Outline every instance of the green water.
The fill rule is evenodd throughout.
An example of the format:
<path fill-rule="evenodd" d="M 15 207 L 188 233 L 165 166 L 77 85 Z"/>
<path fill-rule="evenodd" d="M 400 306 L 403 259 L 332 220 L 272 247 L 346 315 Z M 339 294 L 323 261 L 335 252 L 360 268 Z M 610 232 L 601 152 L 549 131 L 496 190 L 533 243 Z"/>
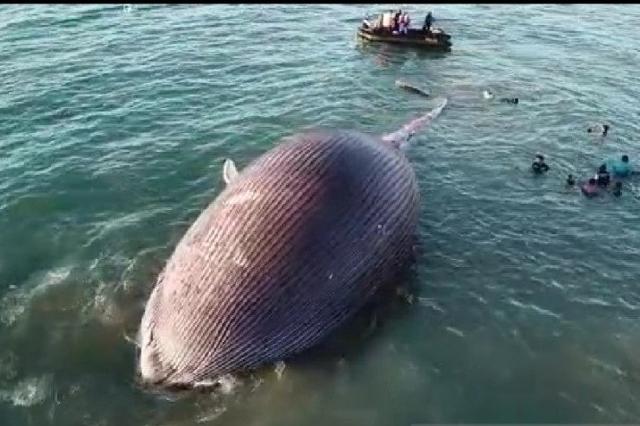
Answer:
<path fill-rule="evenodd" d="M 2 5 L 0 11 L 0 422 L 3 426 L 42 425 L 405 425 L 436 422 L 619 423 L 639 422 L 640 328 L 638 181 L 625 181 L 622 198 L 588 199 L 563 186 L 566 173 L 588 178 L 602 161 L 626 153 L 639 165 L 639 5 L 435 5 L 434 15 L 452 36 L 453 52 L 439 56 L 388 46 L 359 45 L 354 30 L 366 12 L 382 8 L 357 5 L 151 6 L 87 6 Z M 123 336 L 134 335 L 153 281 L 189 224 L 220 191 L 222 158 L 232 157 L 240 168 L 293 132 L 316 126 L 352 128 L 375 133 L 390 132 L 434 103 L 395 88 L 398 77 L 417 83 L 451 103 L 429 130 L 416 137 L 409 152 L 423 195 L 420 234 L 423 250 L 410 278 L 411 295 L 398 297 L 391 314 L 344 342 L 337 352 L 288 363 L 280 379 L 271 367 L 239 381 L 229 392 L 158 396 L 135 385 L 136 350 Z M 545 153 L 551 172 L 535 179 L 527 168 L 537 152 Z M 605 121 L 612 127 L 605 141 L 586 133 L 588 126 Z M 518 106 L 482 99 L 482 90 L 489 88 L 499 97 L 520 97 Z M 406 6 L 420 25 L 425 6 Z"/>

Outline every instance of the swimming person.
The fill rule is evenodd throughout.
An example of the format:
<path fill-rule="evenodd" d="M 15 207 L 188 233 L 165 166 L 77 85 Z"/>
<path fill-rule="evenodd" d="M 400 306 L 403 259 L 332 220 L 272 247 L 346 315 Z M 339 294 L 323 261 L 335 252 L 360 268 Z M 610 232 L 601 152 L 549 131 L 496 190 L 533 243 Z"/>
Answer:
<path fill-rule="evenodd" d="M 588 128 L 587 131 L 589 133 L 596 133 L 601 132 L 601 136 L 607 136 L 608 132 L 610 126 L 606 124 L 598 124 Z"/>
<path fill-rule="evenodd" d="M 606 164 L 602 164 L 599 168 L 599 169 L 596 175 L 597 184 L 602 187 L 606 187 L 609 185 L 610 181 L 610 175 L 608 171 L 607 172 Z"/>
<path fill-rule="evenodd" d="M 612 192 L 614 196 L 619 197 L 621 196 L 622 183 L 621 181 L 617 181 L 615 184 L 615 186 L 613 192 Z"/>
<path fill-rule="evenodd" d="M 572 174 L 569 174 L 567 178 L 566 183 L 569 186 L 574 186 L 576 182 L 575 179 Z"/>
<path fill-rule="evenodd" d="M 622 155 L 621 160 L 614 162 L 612 166 L 612 170 L 615 177 L 627 177 L 634 173 L 629 163 L 629 157 L 626 155 Z"/>
<path fill-rule="evenodd" d="M 500 101 L 501 102 L 507 103 L 518 104 L 519 100 L 518 98 L 501 98 Z"/>
<path fill-rule="evenodd" d="M 590 178 L 592 179 L 589 179 L 588 183 L 581 185 L 581 190 L 584 195 L 588 197 L 593 197 L 597 195 L 598 195 L 599 191 L 596 179 L 594 178 Z"/>
<path fill-rule="evenodd" d="M 539 174 L 546 172 L 549 170 L 549 166 L 544 162 L 544 158 L 541 154 L 537 154 L 535 159 L 531 166 L 534 173 Z"/>

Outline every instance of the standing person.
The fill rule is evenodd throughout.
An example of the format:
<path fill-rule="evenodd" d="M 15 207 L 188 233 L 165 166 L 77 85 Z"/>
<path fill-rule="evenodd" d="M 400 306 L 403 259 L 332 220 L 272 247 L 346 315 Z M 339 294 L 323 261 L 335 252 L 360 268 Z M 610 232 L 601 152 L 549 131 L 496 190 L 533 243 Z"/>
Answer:
<path fill-rule="evenodd" d="M 404 33 L 405 35 L 409 33 L 408 32 L 410 25 L 411 20 L 409 14 L 406 12 L 405 11 L 404 18 Z"/>
<path fill-rule="evenodd" d="M 432 20 L 433 20 L 431 11 L 430 10 L 426 16 L 425 21 L 423 27 L 423 31 L 426 32 L 430 32 L 430 28 L 432 24 Z"/>
<path fill-rule="evenodd" d="M 405 32 L 406 25 L 405 22 L 405 15 L 403 14 L 401 14 L 398 19 L 398 30 L 399 34 L 404 34 Z"/>
<path fill-rule="evenodd" d="M 399 31 L 400 27 L 400 19 L 402 15 L 402 11 L 400 10 L 399 9 L 395 16 L 395 24 L 394 29 L 397 31 Z"/>

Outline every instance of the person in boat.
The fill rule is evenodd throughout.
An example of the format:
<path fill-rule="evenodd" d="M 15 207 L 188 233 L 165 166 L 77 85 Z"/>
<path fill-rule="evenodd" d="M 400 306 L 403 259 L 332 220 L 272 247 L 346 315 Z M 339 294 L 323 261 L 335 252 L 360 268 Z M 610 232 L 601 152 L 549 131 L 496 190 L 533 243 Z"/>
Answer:
<path fill-rule="evenodd" d="M 409 34 L 408 33 L 409 28 L 410 24 L 410 19 L 409 15 L 406 11 L 401 17 L 402 27 L 400 32 L 405 35 Z"/>
<path fill-rule="evenodd" d="M 404 34 L 405 32 L 405 16 L 406 15 L 402 14 L 398 17 L 398 26 L 397 30 L 398 34 Z"/>
<path fill-rule="evenodd" d="M 598 195 L 599 194 L 599 190 L 596 179 L 595 178 L 591 178 L 588 182 L 581 185 L 581 190 L 584 195 L 588 197 L 594 197 Z"/>
<path fill-rule="evenodd" d="M 428 33 L 429 33 L 431 28 L 432 22 L 433 20 L 431 11 L 429 11 L 425 18 L 424 24 L 423 27 L 423 32 Z"/>
<path fill-rule="evenodd" d="M 538 154 L 536 158 L 532 164 L 532 168 L 533 172 L 537 174 L 541 174 L 548 171 L 549 170 L 549 166 L 544 162 L 544 158 L 542 155 Z"/>
<path fill-rule="evenodd" d="M 595 177 L 597 182 L 598 186 L 605 187 L 609 186 L 610 180 L 610 175 L 608 171 L 607 172 L 606 164 L 602 164 L 599 168 L 599 169 Z"/>
<path fill-rule="evenodd" d="M 612 193 L 614 196 L 619 197 L 621 196 L 622 183 L 621 181 L 617 181 L 615 184 L 614 189 Z"/>
<path fill-rule="evenodd" d="M 627 177 L 634 174 L 638 174 L 638 172 L 634 172 L 631 167 L 629 163 L 629 158 L 627 155 L 623 155 L 620 160 L 614 162 L 612 166 L 612 171 L 615 177 L 622 178 Z"/>
<path fill-rule="evenodd" d="M 394 13 L 392 10 L 388 10 L 390 11 L 384 13 L 382 19 L 382 23 L 381 27 L 384 32 L 391 32 L 393 28 L 393 19 Z"/>
<path fill-rule="evenodd" d="M 402 11 L 398 10 L 395 14 L 393 18 L 392 31 L 393 34 L 399 34 L 400 30 L 400 19 L 402 15 Z"/>

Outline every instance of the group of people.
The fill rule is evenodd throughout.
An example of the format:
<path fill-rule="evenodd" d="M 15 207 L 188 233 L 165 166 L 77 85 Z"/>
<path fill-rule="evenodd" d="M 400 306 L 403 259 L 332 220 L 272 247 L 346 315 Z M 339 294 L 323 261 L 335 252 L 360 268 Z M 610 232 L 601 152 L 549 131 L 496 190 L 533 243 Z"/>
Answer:
<path fill-rule="evenodd" d="M 630 165 L 628 155 L 622 155 L 620 159 L 613 162 L 609 170 L 606 163 L 601 164 L 595 175 L 586 182 L 580 183 L 580 189 L 583 194 L 588 197 L 594 197 L 600 194 L 603 190 L 611 189 L 612 194 L 617 197 L 622 196 L 622 188 L 623 184 L 621 179 L 640 174 L 640 171 L 634 171 Z M 550 167 L 545 163 L 543 155 L 538 154 L 531 166 L 532 170 L 535 174 L 542 174 L 549 171 Z M 588 128 L 589 133 L 601 132 L 602 136 L 606 136 L 610 127 L 605 124 L 598 128 L 597 130 L 592 127 Z M 569 174 L 566 181 L 567 186 L 574 187 L 577 183 L 575 177 L 571 174 Z M 612 177 L 616 179 L 615 183 L 611 185 L 612 181 Z"/>
<path fill-rule="evenodd" d="M 392 11 L 381 14 L 373 26 L 374 30 L 386 29 L 396 36 L 402 34 L 404 35 L 408 34 L 411 22 L 411 18 L 407 12 L 402 12 L 402 10 L 395 11 L 397 12 Z M 423 27 L 423 31 L 430 32 L 433 19 L 431 12 L 426 15 Z"/>
<path fill-rule="evenodd" d="M 599 168 L 595 176 L 589 179 L 588 182 L 582 184 L 580 188 L 583 194 L 588 197 L 594 197 L 600 194 L 601 191 L 610 188 L 611 176 L 618 179 L 613 186 L 613 195 L 618 197 L 622 195 L 622 181 L 620 180 L 638 173 L 633 171 L 629 163 L 629 157 L 623 154 L 622 157 L 614 162 L 611 167 L 611 173 L 607 169 L 607 165 L 603 163 Z M 575 180 L 572 175 L 568 175 L 567 184 L 571 186 L 575 185 Z"/>

